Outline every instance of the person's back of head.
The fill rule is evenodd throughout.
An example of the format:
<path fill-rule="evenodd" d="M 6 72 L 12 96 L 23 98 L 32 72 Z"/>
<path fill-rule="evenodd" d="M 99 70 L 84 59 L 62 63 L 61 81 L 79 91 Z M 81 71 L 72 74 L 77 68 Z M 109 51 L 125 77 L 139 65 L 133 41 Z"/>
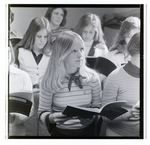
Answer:
<path fill-rule="evenodd" d="M 140 32 L 135 34 L 134 34 L 130 41 L 129 42 L 127 46 L 127 50 L 130 55 L 133 56 L 137 54 L 140 54 Z"/>
<path fill-rule="evenodd" d="M 132 37 L 133 34 L 134 36 L 134 31 L 132 35 L 132 32 L 131 31 L 135 29 L 137 29 L 137 31 L 140 31 L 140 19 L 137 17 L 129 16 L 131 17 L 127 17 L 122 23 L 118 33 L 111 48 L 110 47 L 110 51 L 117 50 L 117 53 L 122 53 L 126 51 L 126 44 L 128 43 L 127 40 L 127 39 Z"/>

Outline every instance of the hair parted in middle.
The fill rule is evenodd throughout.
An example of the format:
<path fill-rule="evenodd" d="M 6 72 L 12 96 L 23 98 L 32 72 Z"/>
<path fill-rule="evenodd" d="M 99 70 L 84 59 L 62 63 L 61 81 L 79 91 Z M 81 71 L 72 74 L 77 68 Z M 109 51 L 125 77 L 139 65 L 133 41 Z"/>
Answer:
<path fill-rule="evenodd" d="M 14 49 L 15 49 L 15 57 L 16 61 L 15 61 L 18 65 L 17 61 L 18 57 L 18 49 L 22 47 L 25 49 L 30 50 L 34 49 L 33 48 L 33 46 L 36 34 L 38 32 L 41 30 L 46 29 L 48 34 L 48 37 L 47 42 L 43 49 L 42 50 L 43 54 L 47 55 L 48 54 L 49 54 L 51 47 L 52 41 L 52 37 L 50 25 L 48 20 L 44 17 L 37 17 L 33 19 L 30 24 L 22 40 L 16 45 Z"/>
<path fill-rule="evenodd" d="M 42 79 L 41 86 L 42 84 L 43 88 L 47 89 L 54 93 L 58 92 L 63 86 L 62 82 L 68 74 L 67 73 L 64 62 L 66 57 L 73 51 L 73 47 L 76 42 L 77 44 L 79 40 L 80 41 L 84 44 L 84 43 L 81 37 L 76 33 L 72 31 L 63 31 L 65 32 L 61 32 L 57 37 L 53 45 L 53 49 L 49 61 L 47 68 L 44 75 Z M 85 65 L 85 58 L 83 54 L 83 62 L 79 69 L 79 74 L 84 77 L 85 77 L 87 82 L 92 78 L 96 76 L 98 77 L 98 74 L 94 71 L 89 68 Z"/>
<path fill-rule="evenodd" d="M 49 21 L 50 23 L 52 13 L 55 9 L 60 8 L 63 10 L 64 14 L 63 19 L 60 25 L 61 26 L 65 26 L 66 22 L 67 12 L 66 8 L 62 7 L 52 7 L 48 8 L 48 9 L 45 15 L 45 16 Z"/>
<path fill-rule="evenodd" d="M 74 31 L 80 35 L 81 37 L 82 35 L 83 29 L 87 26 L 91 24 L 92 25 L 94 26 L 95 30 L 95 32 L 94 41 L 98 43 L 102 43 L 102 44 L 106 45 L 103 37 L 104 35 L 103 31 L 102 30 L 101 21 L 99 16 L 95 14 L 90 13 L 86 13 L 88 14 L 83 15 L 80 19 Z"/>

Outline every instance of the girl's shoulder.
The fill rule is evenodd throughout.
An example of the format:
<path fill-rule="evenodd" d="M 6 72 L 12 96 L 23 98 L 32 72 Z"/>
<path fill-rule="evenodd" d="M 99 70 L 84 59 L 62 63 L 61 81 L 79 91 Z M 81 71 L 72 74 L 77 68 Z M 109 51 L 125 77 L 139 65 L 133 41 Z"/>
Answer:
<path fill-rule="evenodd" d="M 18 49 L 19 55 L 24 56 L 28 55 L 32 52 L 29 50 L 25 49 L 22 47 L 21 47 Z"/>
<path fill-rule="evenodd" d="M 100 49 L 108 49 L 106 45 L 101 43 L 96 44 L 94 47 Z"/>
<path fill-rule="evenodd" d="M 18 48 L 19 52 L 20 52 L 31 51 L 29 50 L 28 50 L 22 47 Z"/>
<path fill-rule="evenodd" d="M 70 31 L 72 30 L 69 28 L 63 27 L 65 26 L 60 26 L 58 29 L 51 31 L 54 32 L 52 33 L 57 32 Z"/>

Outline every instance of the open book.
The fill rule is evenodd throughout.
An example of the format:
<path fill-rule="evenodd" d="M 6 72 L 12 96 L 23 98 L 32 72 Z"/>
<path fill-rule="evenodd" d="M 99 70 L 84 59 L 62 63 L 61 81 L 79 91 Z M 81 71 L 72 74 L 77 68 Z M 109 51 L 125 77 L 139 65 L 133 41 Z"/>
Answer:
<path fill-rule="evenodd" d="M 9 99 L 8 103 L 9 113 L 19 113 L 23 114 L 27 116 L 29 116 L 32 104 L 31 100 L 32 96 L 32 92 L 26 91 L 22 91 L 24 92 L 20 92 L 10 93 L 9 95 Z"/>
<path fill-rule="evenodd" d="M 111 72 L 117 68 L 115 64 L 108 59 L 103 57 L 95 57 L 87 56 L 86 59 L 87 62 L 87 66 L 98 71 L 100 73 L 106 75 L 104 76 L 108 76 Z"/>
<path fill-rule="evenodd" d="M 79 107 L 75 106 L 67 105 L 63 111 L 62 114 L 64 114 L 68 116 L 80 116 L 84 117 L 86 116 L 101 115 L 106 117 L 112 120 L 117 117 L 127 112 L 127 111 L 124 107 L 123 109 L 123 105 L 127 104 L 126 103 L 126 101 L 113 101 L 115 102 L 111 102 L 105 105 L 99 109 L 95 108 L 87 108 Z"/>

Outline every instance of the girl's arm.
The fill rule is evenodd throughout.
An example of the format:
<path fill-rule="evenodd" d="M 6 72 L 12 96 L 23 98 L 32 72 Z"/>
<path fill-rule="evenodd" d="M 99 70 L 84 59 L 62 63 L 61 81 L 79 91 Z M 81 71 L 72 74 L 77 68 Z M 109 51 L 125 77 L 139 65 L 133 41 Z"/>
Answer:
<path fill-rule="evenodd" d="M 117 101 L 118 92 L 119 86 L 117 82 L 117 78 L 116 77 L 118 76 L 113 76 L 116 74 L 112 74 L 110 75 L 106 78 L 106 80 L 104 86 L 103 93 L 102 102 L 102 106 L 103 106 L 108 103 L 115 101 Z"/>
<path fill-rule="evenodd" d="M 46 117 L 47 115 L 52 113 L 52 102 L 53 94 L 49 92 L 46 90 L 45 91 L 41 85 L 40 90 L 39 105 L 38 111 L 39 119 L 40 120 L 45 124 L 46 124 L 45 120 L 46 122 Z"/>
<path fill-rule="evenodd" d="M 102 92 L 101 83 L 98 78 L 94 78 L 96 79 L 92 82 L 91 81 L 92 93 L 92 98 L 91 107 L 94 108 L 100 108 L 102 105 Z"/>
<path fill-rule="evenodd" d="M 39 104 L 38 115 L 39 113 L 39 118 L 49 129 L 48 125 L 49 126 L 53 124 L 60 124 L 64 122 L 69 119 L 71 118 L 69 117 L 68 117 L 60 112 L 53 112 L 52 107 L 53 103 L 52 105 L 53 94 L 49 92 L 46 90 L 44 90 L 41 86 L 40 91 Z"/>

